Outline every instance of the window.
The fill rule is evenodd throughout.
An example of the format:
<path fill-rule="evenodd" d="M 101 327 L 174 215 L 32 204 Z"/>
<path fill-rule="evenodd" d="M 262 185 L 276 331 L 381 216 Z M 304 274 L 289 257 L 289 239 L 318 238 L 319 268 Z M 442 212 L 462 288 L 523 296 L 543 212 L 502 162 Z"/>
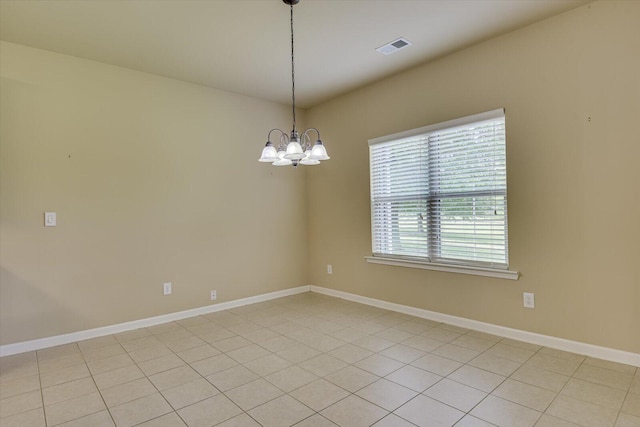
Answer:
<path fill-rule="evenodd" d="M 500 109 L 368 141 L 370 149 L 372 235 L 373 256 L 378 257 L 494 269 L 508 269 L 508 259 L 506 160 L 504 110 Z"/>

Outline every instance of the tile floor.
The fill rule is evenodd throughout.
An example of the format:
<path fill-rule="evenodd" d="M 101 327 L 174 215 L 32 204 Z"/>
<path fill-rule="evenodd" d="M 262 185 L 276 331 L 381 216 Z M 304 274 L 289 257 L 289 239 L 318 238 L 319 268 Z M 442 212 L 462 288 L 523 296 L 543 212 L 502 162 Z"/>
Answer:
<path fill-rule="evenodd" d="M 640 427 L 640 369 L 528 344 L 312 293 L 307 293 L 147 328 L 0 359 L 0 427 L 61 426 L 300 426 L 387 427 L 420 426 L 443 426 L 632 427 Z"/>

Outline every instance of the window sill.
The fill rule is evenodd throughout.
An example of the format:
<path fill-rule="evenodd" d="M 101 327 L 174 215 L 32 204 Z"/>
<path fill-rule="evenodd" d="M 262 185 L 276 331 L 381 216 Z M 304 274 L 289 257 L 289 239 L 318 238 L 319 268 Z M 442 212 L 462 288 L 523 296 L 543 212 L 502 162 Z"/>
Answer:
<path fill-rule="evenodd" d="M 421 261 L 369 256 L 365 256 L 365 260 L 369 263 L 388 265 L 403 267 L 423 269 L 464 274 L 475 275 L 490 277 L 513 280 L 518 280 L 519 272 L 515 271 L 486 268 L 455 265 L 433 263 Z"/>

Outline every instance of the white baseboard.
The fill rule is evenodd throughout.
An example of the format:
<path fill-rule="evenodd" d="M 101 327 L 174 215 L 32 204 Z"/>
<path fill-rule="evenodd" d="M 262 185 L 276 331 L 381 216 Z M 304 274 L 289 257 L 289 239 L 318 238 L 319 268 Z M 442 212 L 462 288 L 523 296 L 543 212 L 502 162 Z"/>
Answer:
<path fill-rule="evenodd" d="M 61 335 L 0 346 L 0 357 L 36 350 L 147 327 L 191 317 L 220 311 L 310 291 L 372 306 L 418 317 L 504 337 L 611 361 L 640 367 L 640 354 L 534 333 L 422 309 L 312 285 L 298 287 L 212 305 L 124 323 Z"/>
<path fill-rule="evenodd" d="M 298 287 L 259 295 L 197 308 L 128 322 L 50 337 L 0 346 L 0 357 L 61 345 L 128 331 L 197 316 L 270 300 L 310 291 L 309 285 Z"/>
<path fill-rule="evenodd" d="M 465 328 L 552 348 L 580 354 L 596 358 L 640 367 L 640 354 L 604 347 L 521 330 L 506 327 L 422 309 L 371 298 L 326 288 L 310 285 L 310 291 L 343 299 L 426 319 L 449 324 Z"/>

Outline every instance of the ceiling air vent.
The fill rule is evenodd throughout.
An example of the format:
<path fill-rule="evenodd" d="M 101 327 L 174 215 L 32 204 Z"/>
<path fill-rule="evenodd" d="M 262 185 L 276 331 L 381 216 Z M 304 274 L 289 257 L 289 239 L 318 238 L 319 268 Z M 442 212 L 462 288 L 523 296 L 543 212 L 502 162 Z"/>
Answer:
<path fill-rule="evenodd" d="M 385 55 L 389 55 L 398 51 L 411 45 L 412 43 L 406 39 L 402 37 L 398 39 L 375 49 L 377 51 Z"/>

